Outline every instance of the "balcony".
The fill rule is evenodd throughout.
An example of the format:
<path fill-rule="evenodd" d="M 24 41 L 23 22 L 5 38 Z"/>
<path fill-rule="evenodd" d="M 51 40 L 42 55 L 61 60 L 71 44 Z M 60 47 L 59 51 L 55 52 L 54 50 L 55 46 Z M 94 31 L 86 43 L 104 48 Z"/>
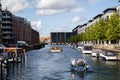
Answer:
<path fill-rule="evenodd" d="M 10 21 L 2 21 L 3 24 L 12 24 L 12 22 Z"/>
<path fill-rule="evenodd" d="M 2 16 L 3 20 L 5 18 L 13 18 L 10 16 Z"/>
<path fill-rule="evenodd" d="M 12 34 L 14 32 L 10 31 L 2 31 L 2 34 Z"/>
<path fill-rule="evenodd" d="M 10 26 L 3 26 L 2 29 L 12 29 L 12 27 Z"/>
<path fill-rule="evenodd" d="M 3 39 L 12 39 L 12 36 L 3 36 Z"/>

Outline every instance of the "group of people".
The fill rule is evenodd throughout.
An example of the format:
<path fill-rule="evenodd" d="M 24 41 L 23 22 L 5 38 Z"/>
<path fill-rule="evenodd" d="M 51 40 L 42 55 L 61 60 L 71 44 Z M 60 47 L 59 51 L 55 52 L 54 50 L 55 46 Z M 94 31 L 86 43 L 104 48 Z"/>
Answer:
<path fill-rule="evenodd" d="M 73 67 L 74 66 L 78 66 L 83 67 L 86 65 L 86 61 L 83 59 L 78 59 L 80 60 L 73 59 L 72 62 Z"/>

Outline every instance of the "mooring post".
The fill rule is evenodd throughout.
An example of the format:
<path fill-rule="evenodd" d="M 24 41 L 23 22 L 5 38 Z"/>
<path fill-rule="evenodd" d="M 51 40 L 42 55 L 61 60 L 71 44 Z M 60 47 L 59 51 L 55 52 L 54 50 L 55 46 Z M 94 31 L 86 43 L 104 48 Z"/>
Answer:
<path fill-rule="evenodd" d="M 23 49 L 24 57 L 23 61 L 24 59 L 24 67 L 26 63 L 26 54 L 25 49 Z"/>
<path fill-rule="evenodd" d="M 3 77 L 2 72 L 3 74 L 2 70 L 3 72 L 2 67 L 3 59 L 1 62 L 1 80 L 2 80 L 2 75 Z"/>
<path fill-rule="evenodd" d="M 7 58 L 7 72 L 6 79 L 8 80 L 9 74 L 9 62 Z"/>
<path fill-rule="evenodd" d="M 21 68 L 22 66 L 22 57 L 23 53 L 19 53 L 21 54 L 20 56 Z"/>

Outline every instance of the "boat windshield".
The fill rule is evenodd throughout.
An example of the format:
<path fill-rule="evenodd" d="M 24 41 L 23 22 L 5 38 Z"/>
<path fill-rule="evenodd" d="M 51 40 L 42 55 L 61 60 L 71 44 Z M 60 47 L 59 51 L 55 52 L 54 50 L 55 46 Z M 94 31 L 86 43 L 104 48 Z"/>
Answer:
<path fill-rule="evenodd" d="M 113 52 L 105 52 L 105 55 L 108 56 L 114 56 L 117 55 Z"/>
<path fill-rule="evenodd" d="M 84 50 L 92 50 L 92 46 L 84 46 Z"/>

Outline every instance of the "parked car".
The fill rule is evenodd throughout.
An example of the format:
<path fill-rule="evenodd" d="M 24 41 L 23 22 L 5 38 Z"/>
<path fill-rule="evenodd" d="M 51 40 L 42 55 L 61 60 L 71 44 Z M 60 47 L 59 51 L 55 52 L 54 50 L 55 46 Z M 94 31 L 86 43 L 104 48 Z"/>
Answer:
<path fill-rule="evenodd" d="M 118 57 L 116 53 L 112 51 L 104 51 L 103 54 L 99 55 L 101 56 L 103 60 L 108 60 L 106 61 L 111 60 L 118 60 Z"/>
<path fill-rule="evenodd" d="M 28 44 L 24 41 L 17 41 L 17 47 L 23 47 L 21 48 L 28 47 Z"/>

